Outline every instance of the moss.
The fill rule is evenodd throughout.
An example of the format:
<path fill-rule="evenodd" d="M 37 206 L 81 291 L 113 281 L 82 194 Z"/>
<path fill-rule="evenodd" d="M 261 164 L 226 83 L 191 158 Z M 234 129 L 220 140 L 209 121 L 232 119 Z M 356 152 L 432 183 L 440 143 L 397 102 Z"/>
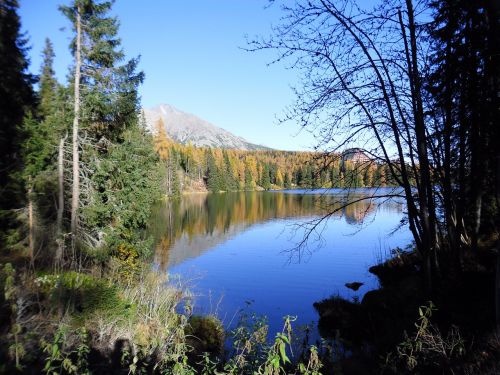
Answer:
<path fill-rule="evenodd" d="M 200 355 L 203 353 L 208 353 L 215 356 L 222 354 L 225 336 L 223 325 L 215 316 L 201 316 L 195 315 L 190 317 L 186 330 L 186 334 L 188 337 L 188 343 L 193 349 L 193 353 L 196 355 Z"/>

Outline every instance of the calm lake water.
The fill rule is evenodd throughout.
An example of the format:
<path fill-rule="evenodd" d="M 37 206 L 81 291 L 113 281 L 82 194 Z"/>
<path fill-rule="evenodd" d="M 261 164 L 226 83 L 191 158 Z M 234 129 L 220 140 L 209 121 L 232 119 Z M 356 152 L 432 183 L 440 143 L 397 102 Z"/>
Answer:
<path fill-rule="evenodd" d="M 405 225 L 397 230 L 403 216 L 404 206 L 400 200 L 385 200 L 360 201 L 343 209 L 318 226 L 304 246 L 297 248 L 312 222 L 323 216 L 333 208 L 338 208 L 349 199 L 356 200 L 374 193 L 374 189 L 358 189 L 348 195 L 338 189 L 312 191 L 296 190 L 273 192 L 251 192 L 186 195 L 178 202 L 161 203 L 154 212 L 155 262 L 160 269 L 172 275 L 179 275 L 180 281 L 195 294 L 194 313 L 216 313 L 227 326 L 236 321 L 235 315 L 243 308 L 268 317 L 271 336 L 282 327 L 283 315 L 293 315 L 298 317 L 296 324 L 314 324 L 319 318 L 312 304 L 333 295 L 361 299 L 366 292 L 379 286 L 376 278 L 368 272 L 368 268 L 387 256 L 391 248 L 407 246 L 411 241 L 411 234 Z M 364 282 L 363 286 L 356 292 L 345 287 L 345 283 L 354 281 Z M 378 189 L 377 194 L 389 193 L 389 189 Z"/>

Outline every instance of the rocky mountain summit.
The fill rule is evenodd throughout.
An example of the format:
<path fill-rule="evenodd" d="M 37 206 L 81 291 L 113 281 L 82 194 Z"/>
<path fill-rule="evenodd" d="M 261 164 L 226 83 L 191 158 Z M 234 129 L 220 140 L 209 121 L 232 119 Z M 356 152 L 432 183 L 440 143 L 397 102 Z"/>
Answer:
<path fill-rule="evenodd" d="M 156 132 L 159 126 L 164 126 L 168 136 L 176 142 L 182 144 L 187 144 L 190 142 L 193 146 L 202 147 L 222 148 L 248 150 L 264 150 L 269 148 L 251 143 L 246 140 L 212 124 L 211 123 L 192 114 L 180 110 L 168 104 L 162 104 L 149 109 L 143 109 L 147 125 L 151 131 Z"/>

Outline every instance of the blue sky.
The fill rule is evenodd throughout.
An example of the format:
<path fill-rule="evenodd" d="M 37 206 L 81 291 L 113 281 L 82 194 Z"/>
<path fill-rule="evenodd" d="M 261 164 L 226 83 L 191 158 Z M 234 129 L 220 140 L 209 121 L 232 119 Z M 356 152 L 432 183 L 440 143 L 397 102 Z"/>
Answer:
<path fill-rule="evenodd" d="M 271 25 L 279 22 L 280 10 L 275 6 L 266 9 L 267 0 L 194 0 L 190 1 L 160 0 L 117 0 L 112 12 L 120 19 L 120 35 L 123 47 L 128 57 L 141 55 L 140 67 L 146 74 L 145 82 L 141 88 L 142 103 L 146 108 L 162 103 L 172 104 L 180 109 L 197 115 L 252 142 L 279 149 L 292 150 L 308 150 L 314 145 L 314 139 L 305 131 L 300 132 L 296 124 L 277 125 L 276 117 L 283 113 L 286 106 L 293 103 L 293 95 L 290 88 L 297 80 L 297 72 L 288 69 L 283 65 L 266 66 L 276 56 L 271 52 L 248 53 L 239 48 L 245 46 L 245 36 L 270 35 Z M 38 74 L 41 63 L 41 52 L 46 36 L 53 41 L 56 55 L 55 68 L 58 79 L 65 83 L 71 58 L 68 47 L 71 36 L 69 24 L 57 9 L 59 4 L 69 2 L 62 0 L 20 0 L 20 13 L 23 31 L 27 32 L 30 42 L 31 71 Z"/>

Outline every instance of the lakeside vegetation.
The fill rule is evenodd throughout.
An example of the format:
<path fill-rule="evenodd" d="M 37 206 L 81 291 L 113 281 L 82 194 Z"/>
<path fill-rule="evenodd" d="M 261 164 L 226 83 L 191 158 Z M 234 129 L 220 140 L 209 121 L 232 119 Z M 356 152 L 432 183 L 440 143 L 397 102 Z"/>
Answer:
<path fill-rule="evenodd" d="M 386 2 L 371 13 L 356 7 L 352 1 L 300 1 L 291 9 L 284 3 L 284 18 L 271 39 L 250 42 L 250 50 L 273 49 L 284 59 L 291 59 L 304 75 L 304 87 L 290 116 L 308 128 L 318 119 L 322 128 L 319 144 L 330 151 L 324 154 L 277 151 L 212 150 L 172 144 L 159 127 L 155 136 L 149 134 L 141 117 L 138 89 L 145 75 L 137 70 L 139 59 L 125 60 L 118 35 L 118 19 L 108 16 L 113 2 L 93 0 L 75 0 L 60 8 L 72 27 L 74 39 L 69 45 L 74 57 L 67 85 L 57 82 L 53 68 L 55 58 L 51 42 L 47 40 L 39 78 L 28 73 L 27 40 L 22 33 L 17 0 L 0 0 L 0 94 L 2 98 L 0 179 L 2 183 L 0 209 L 0 373 L 61 373 L 270 374 L 291 373 L 302 374 L 374 372 L 391 373 L 495 373 L 499 367 L 497 330 L 500 323 L 500 156 L 498 119 L 500 112 L 500 10 L 494 0 L 472 5 L 462 1 Z M 362 301 L 347 301 L 334 298 L 316 303 L 325 343 L 312 347 L 307 341 L 295 346 L 291 317 L 284 318 L 284 329 L 269 343 L 266 319 L 244 314 L 235 330 L 227 334 L 217 318 L 192 316 L 189 291 L 167 284 L 168 278 L 150 267 L 153 243 L 147 232 L 153 205 L 166 193 L 175 197 L 182 189 L 195 185 L 214 192 L 257 188 L 395 186 L 404 192 L 370 196 L 366 199 L 404 197 L 407 209 L 405 222 L 414 238 L 414 252 L 395 252 L 395 258 L 371 270 L 381 279 L 382 289 L 366 294 Z M 360 142 L 373 161 L 358 162 L 342 159 L 341 147 Z M 332 205 L 325 218 L 347 209 L 345 205 Z M 225 352 L 223 343 L 228 337 L 233 347 Z M 246 221 L 256 217 L 242 209 Z M 432 19 L 420 20 L 420 14 L 430 14 Z"/>

